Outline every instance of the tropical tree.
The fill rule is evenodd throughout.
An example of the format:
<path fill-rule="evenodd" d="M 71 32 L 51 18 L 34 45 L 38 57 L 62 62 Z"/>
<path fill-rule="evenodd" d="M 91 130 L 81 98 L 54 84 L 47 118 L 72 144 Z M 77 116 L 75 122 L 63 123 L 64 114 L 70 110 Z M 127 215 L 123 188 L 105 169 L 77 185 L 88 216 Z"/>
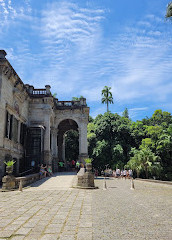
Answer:
<path fill-rule="evenodd" d="M 154 125 L 158 125 L 161 126 L 159 125 L 166 127 L 170 124 L 172 124 L 172 117 L 171 113 L 164 111 L 163 111 L 160 109 L 159 109 L 155 111 L 150 119 L 151 123 L 151 125 L 156 126 Z"/>
<path fill-rule="evenodd" d="M 172 180 L 172 135 L 171 135 L 167 133 L 163 133 L 159 138 L 157 142 L 157 145 L 156 149 L 157 153 L 160 157 L 161 161 L 161 165 L 163 169 L 162 174 L 162 179 L 167 180 Z"/>
<path fill-rule="evenodd" d="M 134 143 L 133 144 L 136 148 L 140 148 L 139 147 L 141 143 L 143 138 L 146 138 L 147 134 L 146 136 L 146 128 L 147 126 L 141 121 L 135 121 L 137 122 L 132 122 L 131 129 L 131 135 L 133 138 Z"/>
<path fill-rule="evenodd" d="M 128 162 L 125 166 L 125 168 L 131 169 L 136 172 L 137 176 L 138 179 L 140 175 L 141 170 L 142 172 L 142 167 L 140 162 L 139 153 L 137 152 Z"/>
<path fill-rule="evenodd" d="M 74 159 L 78 159 L 79 151 L 79 133 L 77 131 L 73 130 L 69 130 L 69 131 L 65 133 L 65 157 L 67 161 L 72 161 Z"/>
<path fill-rule="evenodd" d="M 128 109 L 126 107 L 124 111 L 122 114 L 123 117 L 128 118 L 129 118 L 129 116 Z"/>
<path fill-rule="evenodd" d="M 159 159 L 157 155 L 156 157 L 155 155 L 149 148 L 145 148 L 141 150 L 140 149 L 139 154 L 140 164 L 145 173 L 147 179 L 148 177 L 148 173 L 152 171 L 153 168 L 154 170 L 154 164 L 156 161 L 157 163 Z"/>
<path fill-rule="evenodd" d="M 137 173 L 137 177 L 139 177 L 140 173 L 140 172 L 144 172 L 146 176 L 147 179 L 148 177 L 148 173 L 155 173 L 159 171 L 160 167 L 159 161 L 159 157 L 154 154 L 149 148 L 143 148 L 140 150 L 135 149 L 132 149 L 134 155 L 127 164 L 126 167 L 131 168 L 131 169 L 136 171 Z"/>
<path fill-rule="evenodd" d="M 126 165 L 136 173 L 142 177 L 155 177 L 162 180 L 172 180 L 172 117 L 171 113 L 163 111 L 159 109 L 154 112 L 153 117 L 142 119 L 144 120 L 134 122 L 130 119 L 107 111 L 104 115 L 100 114 L 94 119 L 90 118 L 89 120 L 87 137 L 88 141 L 88 151 L 89 155 L 93 160 L 93 167 L 99 169 L 103 169 L 107 163 L 110 167 L 114 168 L 118 167 L 122 169 Z"/>
<path fill-rule="evenodd" d="M 119 144 L 117 144 L 117 145 L 113 147 L 112 157 L 113 161 L 114 165 L 113 163 L 113 168 L 119 168 L 120 165 L 121 170 L 124 166 L 124 155 L 123 151 L 124 153 L 122 146 Z"/>
<path fill-rule="evenodd" d="M 109 87 L 105 86 L 102 91 L 102 93 L 101 93 L 103 97 L 102 97 L 101 101 L 107 105 L 107 112 L 109 112 L 109 104 L 111 104 L 112 103 L 113 105 L 113 99 L 112 94 L 110 90 L 111 90 L 111 87 Z"/>
<path fill-rule="evenodd" d="M 87 126 L 87 133 L 88 149 L 88 153 L 91 158 L 92 156 L 94 148 L 95 150 L 96 144 L 96 139 L 97 141 L 95 131 L 95 125 L 93 121 L 91 122 L 89 122 Z"/>
<path fill-rule="evenodd" d="M 72 97 L 72 101 L 80 101 L 81 98 L 85 98 L 82 96 L 78 97 Z"/>

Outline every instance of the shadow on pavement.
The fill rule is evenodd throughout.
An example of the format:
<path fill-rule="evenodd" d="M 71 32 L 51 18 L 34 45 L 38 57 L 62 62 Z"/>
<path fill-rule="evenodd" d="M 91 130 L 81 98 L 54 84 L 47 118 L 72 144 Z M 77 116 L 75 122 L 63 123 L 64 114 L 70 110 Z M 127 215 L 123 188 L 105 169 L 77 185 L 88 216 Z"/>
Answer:
<path fill-rule="evenodd" d="M 31 187 L 39 187 L 40 186 L 47 181 L 52 178 L 54 178 L 60 176 L 74 176 L 78 173 L 76 172 L 56 172 L 58 173 L 54 173 L 53 176 L 50 177 L 46 177 L 39 180 L 35 182 L 28 186 Z"/>

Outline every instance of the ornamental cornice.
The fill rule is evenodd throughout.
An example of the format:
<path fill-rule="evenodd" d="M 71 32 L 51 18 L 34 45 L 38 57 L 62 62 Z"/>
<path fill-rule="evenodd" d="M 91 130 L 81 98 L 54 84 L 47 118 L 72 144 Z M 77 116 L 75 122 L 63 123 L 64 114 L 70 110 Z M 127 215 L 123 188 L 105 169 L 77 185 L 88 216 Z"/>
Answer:
<path fill-rule="evenodd" d="M 16 72 L 7 59 L 3 60 L 5 59 L 1 59 L 0 62 L 0 72 L 4 74 L 7 78 L 12 80 L 15 87 L 19 84 L 21 85 L 22 89 L 24 89 L 25 88 L 23 83 L 22 81 Z"/>
<path fill-rule="evenodd" d="M 14 87 L 13 92 L 14 97 L 22 103 L 25 103 L 23 102 L 27 99 L 28 95 L 26 91 L 23 91 L 23 92 L 16 88 L 15 89 Z"/>
<path fill-rule="evenodd" d="M 27 122 L 26 118 L 25 118 L 20 114 L 17 112 L 15 108 L 10 105 L 11 104 L 6 103 L 6 110 L 11 114 L 15 116 L 16 118 L 22 122 Z"/>

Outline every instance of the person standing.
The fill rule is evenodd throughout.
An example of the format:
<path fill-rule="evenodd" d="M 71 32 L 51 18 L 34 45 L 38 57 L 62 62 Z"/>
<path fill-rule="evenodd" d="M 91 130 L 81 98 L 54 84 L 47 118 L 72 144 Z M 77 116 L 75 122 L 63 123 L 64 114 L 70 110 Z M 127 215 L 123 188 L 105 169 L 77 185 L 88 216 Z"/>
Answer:
<path fill-rule="evenodd" d="M 48 165 L 47 172 L 49 176 L 52 176 L 53 175 L 52 168 L 50 165 Z"/>
<path fill-rule="evenodd" d="M 76 169 L 78 173 L 80 169 L 80 162 L 78 160 L 76 163 Z"/>
<path fill-rule="evenodd" d="M 72 169 L 76 168 L 75 167 L 75 161 L 73 160 L 71 161 L 72 165 Z"/>
<path fill-rule="evenodd" d="M 62 172 L 64 167 L 64 162 L 60 161 L 59 162 L 59 171 Z"/>
<path fill-rule="evenodd" d="M 98 175 L 98 170 L 96 168 L 95 172 L 95 176 L 97 179 Z"/>

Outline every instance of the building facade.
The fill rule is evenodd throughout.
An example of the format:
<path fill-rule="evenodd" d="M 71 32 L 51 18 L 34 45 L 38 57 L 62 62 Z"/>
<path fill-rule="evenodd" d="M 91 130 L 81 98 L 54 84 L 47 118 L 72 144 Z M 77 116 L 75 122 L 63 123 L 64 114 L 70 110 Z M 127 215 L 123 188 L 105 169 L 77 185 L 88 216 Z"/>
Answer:
<path fill-rule="evenodd" d="M 31 170 L 33 161 L 36 167 L 43 163 L 51 165 L 54 171 L 58 171 L 58 161 L 63 161 L 65 164 L 65 133 L 72 129 L 79 132 L 79 160 L 83 162 L 86 157 L 88 157 L 87 136 L 87 128 L 89 113 L 89 109 L 86 103 L 86 99 L 81 97 L 79 101 L 60 101 L 51 94 L 50 86 L 46 85 L 44 89 L 36 89 L 32 86 L 23 83 L 22 81 L 6 58 L 6 53 L 4 50 L 0 50 L 0 181 L 5 173 L 5 166 L 4 162 L 13 159 L 16 161 L 14 171 L 15 175 L 25 175 Z"/>

